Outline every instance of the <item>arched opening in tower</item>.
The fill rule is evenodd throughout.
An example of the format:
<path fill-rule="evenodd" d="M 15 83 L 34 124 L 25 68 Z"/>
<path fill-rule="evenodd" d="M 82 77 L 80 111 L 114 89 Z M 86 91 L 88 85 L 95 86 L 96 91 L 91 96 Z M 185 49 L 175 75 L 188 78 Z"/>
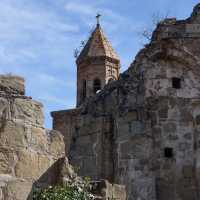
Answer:
<path fill-rule="evenodd" d="M 98 93 L 101 89 L 101 82 L 98 78 L 94 80 L 93 84 L 93 88 L 94 94 Z"/>

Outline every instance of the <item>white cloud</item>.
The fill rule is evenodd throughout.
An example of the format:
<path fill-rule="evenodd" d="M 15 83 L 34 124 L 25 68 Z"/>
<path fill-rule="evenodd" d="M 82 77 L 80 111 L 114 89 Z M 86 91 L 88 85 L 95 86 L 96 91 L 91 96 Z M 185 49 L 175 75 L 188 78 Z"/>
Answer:
<path fill-rule="evenodd" d="M 0 3 L 0 26 L 2 26 L 2 28 L 8 28 L 12 31 L 10 32 L 6 32 L 6 34 L 11 33 L 15 33 L 15 31 L 22 30 L 28 31 L 29 30 L 45 31 L 52 30 L 60 31 L 75 32 L 79 30 L 79 27 L 76 25 L 71 23 L 71 24 L 62 22 L 58 15 L 57 15 L 53 12 L 52 12 L 47 9 L 42 9 L 38 7 L 32 6 L 27 7 L 25 3 L 24 4 L 20 6 L 15 3 L 8 1 L 1 0 Z"/>
<path fill-rule="evenodd" d="M 86 25 L 91 26 L 92 22 L 91 21 L 92 18 L 92 21 L 97 13 L 103 14 L 101 15 L 105 17 L 105 24 L 109 26 L 109 28 L 115 26 L 120 26 L 122 23 L 126 24 L 129 22 L 128 19 L 127 19 L 120 15 L 120 13 L 117 13 L 112 10 L 101 6 L 97 6 L 95 3 L 91 2 L 91 4 L 87 4 L 84 2 L 69 1 L 65 6 L 66 11 L 74 13 L 77 13 L 80 17 L 81 20 L 85 22 Z M 116 23 L 113 23 L 114 22 Z"/>
<path fill-rule="evenodd" d="M 65 9 L 68 11 L 74 12 L 78 12 L 79 14 L 94 15 L 94 14 L 97 10 L 98 9 L 92 6 L 87 5 L 82 3 L 74 2 L 69 2 L 65 5 Z"/>
<path fill-rule="evenodd" d="M 46 9 L 41 9 L 40 7 L 34 6 L 31 4 L 20 3 L 7 0 L 0 0 L 0 40 L 1 44 L 0 55 L 0 65 L 9 64 L 22 64 L 22 62 L 29 60 L 37 59 L 38 56 L 41 55 L 43 48 L 44 48 L 46 52 L 52 52 L 55 50 L 49 47 L 55 44 L 64 45 L 64 40 L 67 44 L 68 39 L 70 41 L 70 37 L 68 37 L 68 33 L 76 33 L 80 30 L 78 25 L 61 18 L 59 15 Z"/>

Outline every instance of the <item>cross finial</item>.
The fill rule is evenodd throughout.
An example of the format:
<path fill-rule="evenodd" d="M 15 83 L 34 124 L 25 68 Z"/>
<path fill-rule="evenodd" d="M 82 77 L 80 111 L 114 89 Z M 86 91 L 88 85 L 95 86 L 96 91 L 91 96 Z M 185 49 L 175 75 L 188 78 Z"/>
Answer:
<path fill-rule="evenodd" d="M 96 17 L 97 21 L 97 25 L 99 26 L 100 24 L 100 20 L 101 14 L 98 13 Z"/>

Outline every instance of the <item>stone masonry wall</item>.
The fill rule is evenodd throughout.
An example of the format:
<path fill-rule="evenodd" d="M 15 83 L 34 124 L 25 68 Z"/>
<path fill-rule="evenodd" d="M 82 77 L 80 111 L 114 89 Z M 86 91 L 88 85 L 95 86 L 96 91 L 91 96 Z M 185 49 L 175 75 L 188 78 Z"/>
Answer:
<path fill-rule="evenodd" d="M 159 43 L 159 49 L 155 49 L 153 45 L 151 51 L 155 53 L 148 55 L 148 62 L 143 56 L 143 65 L 146 65 L 146 72 L 144 78 L 146 91 L 145 94 L 146 103 L 148 110 L 148 115 L 152 122 L 153 149 L 155 168 L 155 174 L 156 194 L 158 199 L 179 199 L 183 200 L 190 199 L 199 199 L 199 159 L 199 150 L 198 145 L 199 137 L 197 121 L 199 114 L 199 98 L 200 86 L 199 81 L 200 75 L 198 71 L 199 63 L 199 48 L 200 40 L 196 38 L 197 39 L 188 38 L 183 40 L 184 39 L 172 39 Z M 172 87 L 172 81 L 173 77 L 180 78 L 181 87 L 179 90 Z M 166 148 L 171 149 L 173 154 L 170 158 L 165 156 L 165 152 Z"/>
<path fill-rule="evenodd" d="M 57 112 L 52 112 L 51 114 L 54 119 L 53 122 L 53 129 L 59 131 L 64 136 L 65 146 L 65 151 L 67 156 L 69 156 L 69 152 L 72 136 L 72 132 L 76 132 L 76 124 L 78 123 L 77 119 L 78 120 L 77 116 L 79 115 L 79 110 L 77 109 L 74 109 L 70 110 L 65 110 Z"/>

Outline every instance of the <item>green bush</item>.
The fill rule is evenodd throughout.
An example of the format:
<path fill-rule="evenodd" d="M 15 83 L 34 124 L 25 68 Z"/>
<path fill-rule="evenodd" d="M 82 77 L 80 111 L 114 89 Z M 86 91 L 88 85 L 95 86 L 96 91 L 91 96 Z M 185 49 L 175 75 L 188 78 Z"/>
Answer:
<path fill-rule="evenodd" d="M 53 187 L 51 186 L 45 189 L 38 189 L 34 190 L 33 195 L 33 200 L 90 200 L 94 199 L 92 195 L 88 192 L 88 190 L 90 186 L 88 181 L 87 178 L 84 182 L 80 183 L 69 183 L 64 186 L 57 186 Z"/>
<path fill-rule="evenodd" d="M 91 195 L 86 191 L 83 190 L 83 189 L 76 186 L 58 186 L 54 187 L 50 187 L 46 189 L 38 189 L 34 191 L 33 196 L 33 200 L 89 200 L 93 199 Z"/>

